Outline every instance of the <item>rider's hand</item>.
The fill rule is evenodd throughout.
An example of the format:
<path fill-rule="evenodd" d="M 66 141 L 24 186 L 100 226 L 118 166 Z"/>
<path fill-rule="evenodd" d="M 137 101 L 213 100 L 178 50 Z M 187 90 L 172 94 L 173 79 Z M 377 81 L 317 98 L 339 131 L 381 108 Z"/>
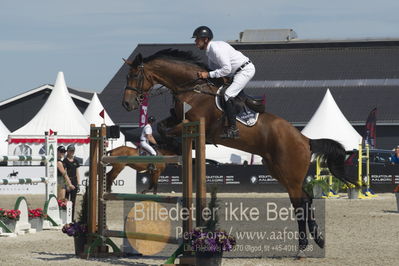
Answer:
<path fill-rule="evenodd" d="M 209 77 L 209 73 L 207 72 L 199 72 L 197 73 L 198 77 L 198 78 L 205 79 Z"/>

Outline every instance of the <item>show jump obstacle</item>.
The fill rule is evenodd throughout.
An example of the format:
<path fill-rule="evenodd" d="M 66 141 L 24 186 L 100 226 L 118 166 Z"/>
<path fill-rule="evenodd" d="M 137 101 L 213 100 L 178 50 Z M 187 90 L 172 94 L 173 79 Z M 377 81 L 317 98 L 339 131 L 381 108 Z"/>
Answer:
<path fill-rule="evenodd" d="M 14 156 L 0 155 L 0 162 L 33 161 L 45 163 L 45 177 L 37 178 L 20 178 L 16 179 L 10 178 L 0 178 L 0 185 L 26 184 L 45 183 L 45 199 L 44 214 L 47 214 L 43 224 L 43 229 L 49 229 L 58 228 L 63 224 L 60 217 L 58 203 L 56 198 L 57 192 L 56 163 L 56 155 L 57 137 L 56 133 L 50 136 L 47 131 L 45 133 L 45 139 L 46 155 L 42 156 Z M 25 197 L 18 197 L 14 209 L 20 210 L 21 214 L 19 219 L 16 223 L 14 228 L 11 228 L 2 221 L 0 221 L 0 236 L 13 236 L 16 234 L 23 234 L 26 232 L 32 232 L 31 226 L 28 221 L 28 206 Z"/>
<path fill-rule="evenodd" d="M 201 215 L 206 205 L 205 142 L 205 122 L 202 117 L 199 122 L 184 122 L 182 136 L 182 156 L 106 156 L 106 151 L 104 145 L 106 141 L 106 128 L 104 124 L 102 127 L 95 127 L 91 124 L 90 143 L 90 167 L 88 207 L 89 207 L 88 224 L 89 238 L 82 257 L 86 258 L 93 257 L 98 257 L 110 255 L 121 255 L 121 251 L 109 237 L 137 239 L 163 242 L 175 244 L 179 244 L 179 247 L 172 256 L 172 261 L 178 254 L 188 255 L 183 253 L 183 248 L 184 244 L 188 244 L 188 239 L 178 239 L 168 236 L 135 232 L 130 232 L 111 230 L 107 228 L 106 209 L 107 201 L 113 200 L 136 201 L 150 201 L 166 203 L 175 203 L 180 201 L 179 197 L 156 195 L 110 193 L 105 192 L 106 182 L 106 172 L 105 167 L 107 163 L 113 163 L 117 162 L 124 163 L 140 162 L 147 163 L 177 163 L 182 164 L 183 196 L 182 200 L 183 204 L 183 208 L 191 209 L 193 205 L 193 166 L 192 155 L 193 141 L 195 141 L 195 166 L 194 177 L 196 181 L 196 226 L 203 226 L 204 222 Z M 193 224 L 193 218 L 190 211 L 188 219 L 183 220 L 183 236 L 192 230 Z M 113 248 L 113 252 L 109 252 L 109 246 Z M 185 259 L 180 259 L 181 263 Z"/>

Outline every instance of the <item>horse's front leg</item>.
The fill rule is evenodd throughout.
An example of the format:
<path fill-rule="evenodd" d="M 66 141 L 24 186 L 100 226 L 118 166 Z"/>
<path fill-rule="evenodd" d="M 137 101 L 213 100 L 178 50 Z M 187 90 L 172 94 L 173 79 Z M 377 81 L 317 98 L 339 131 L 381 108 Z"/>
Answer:
<path fill-rule="evenodd" d="M 181 136 L 183 127 L 183 123 L 180 123 L 175 126 L 171 128 L 167 129 L 166 134 L 166 136 L 172 137 Z"/>

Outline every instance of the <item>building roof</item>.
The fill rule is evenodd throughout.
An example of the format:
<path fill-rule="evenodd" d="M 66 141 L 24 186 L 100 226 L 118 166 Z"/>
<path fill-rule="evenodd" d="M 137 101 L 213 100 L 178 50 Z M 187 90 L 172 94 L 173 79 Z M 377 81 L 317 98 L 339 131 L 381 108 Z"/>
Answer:
<path fill-rule="evenodd" d="M 314 41 L 301 41 L 265 43 L 230 43 L 236 48 L 241 51 L 253 61 L 256 67 L 256 74 L 245 90 L 248 94 L 261 96 L 265 94 L 267 111 L 280 116 L 297 126 L 304 126 L 310 119 L 322 100 L 326 90 L 330 89 L 332 95 L 343 113 L 352 124 L 364 124 L 368 114 L 376 106 L 378 110 L 377 117 L 377 124 L 399 125 L 399 109 L 396 102 L 399 97 L 399 46 L 399 40 L 368 40 Z M 121 105 L 128 67 L 124 64 L 101 93 L 100 98 L 105 107 L 109 112 L 115 123 L 120 124 L 132 124 L 137 123 L 139 116 L 138 111 L 126 112 Z M 192 44 L 140 44 L 127 59 L 132 60 L 139 52 L 145 57 L 163 49 L 172 48 L 192 52 L 206 62 L 205 52 L 199 50 Z M 170 95 L 166 94 L 150 99 L 149 114 L 160 115 L 159 119 L 167 116 L 169 108 L 172 102 Z"/>

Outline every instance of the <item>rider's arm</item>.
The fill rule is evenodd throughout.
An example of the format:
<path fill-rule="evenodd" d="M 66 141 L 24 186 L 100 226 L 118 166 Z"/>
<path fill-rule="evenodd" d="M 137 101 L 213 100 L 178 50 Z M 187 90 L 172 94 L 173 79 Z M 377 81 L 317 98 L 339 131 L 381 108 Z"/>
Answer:
<path fill-rule="evenodd" d="M 155 139 L 152 134 L 146 134 L 146 137 L 150 143 L 154 144 L 158 144 L 157 143 Z"/>
<path fill-rule="evenodd" d="M 210 49 L 208 56 L 209 56 L 210 61 L 214 61 L 216 67 L 217 64 L 218 68 L 210 72 L 209 73 L 209 77 L 212 78 L 218 78 L 226 76 L 230 74 L 232 70 L 232 67 L 230 61 L 230 57 L 228 52 L 217 45 L 213 45 Z"/>

